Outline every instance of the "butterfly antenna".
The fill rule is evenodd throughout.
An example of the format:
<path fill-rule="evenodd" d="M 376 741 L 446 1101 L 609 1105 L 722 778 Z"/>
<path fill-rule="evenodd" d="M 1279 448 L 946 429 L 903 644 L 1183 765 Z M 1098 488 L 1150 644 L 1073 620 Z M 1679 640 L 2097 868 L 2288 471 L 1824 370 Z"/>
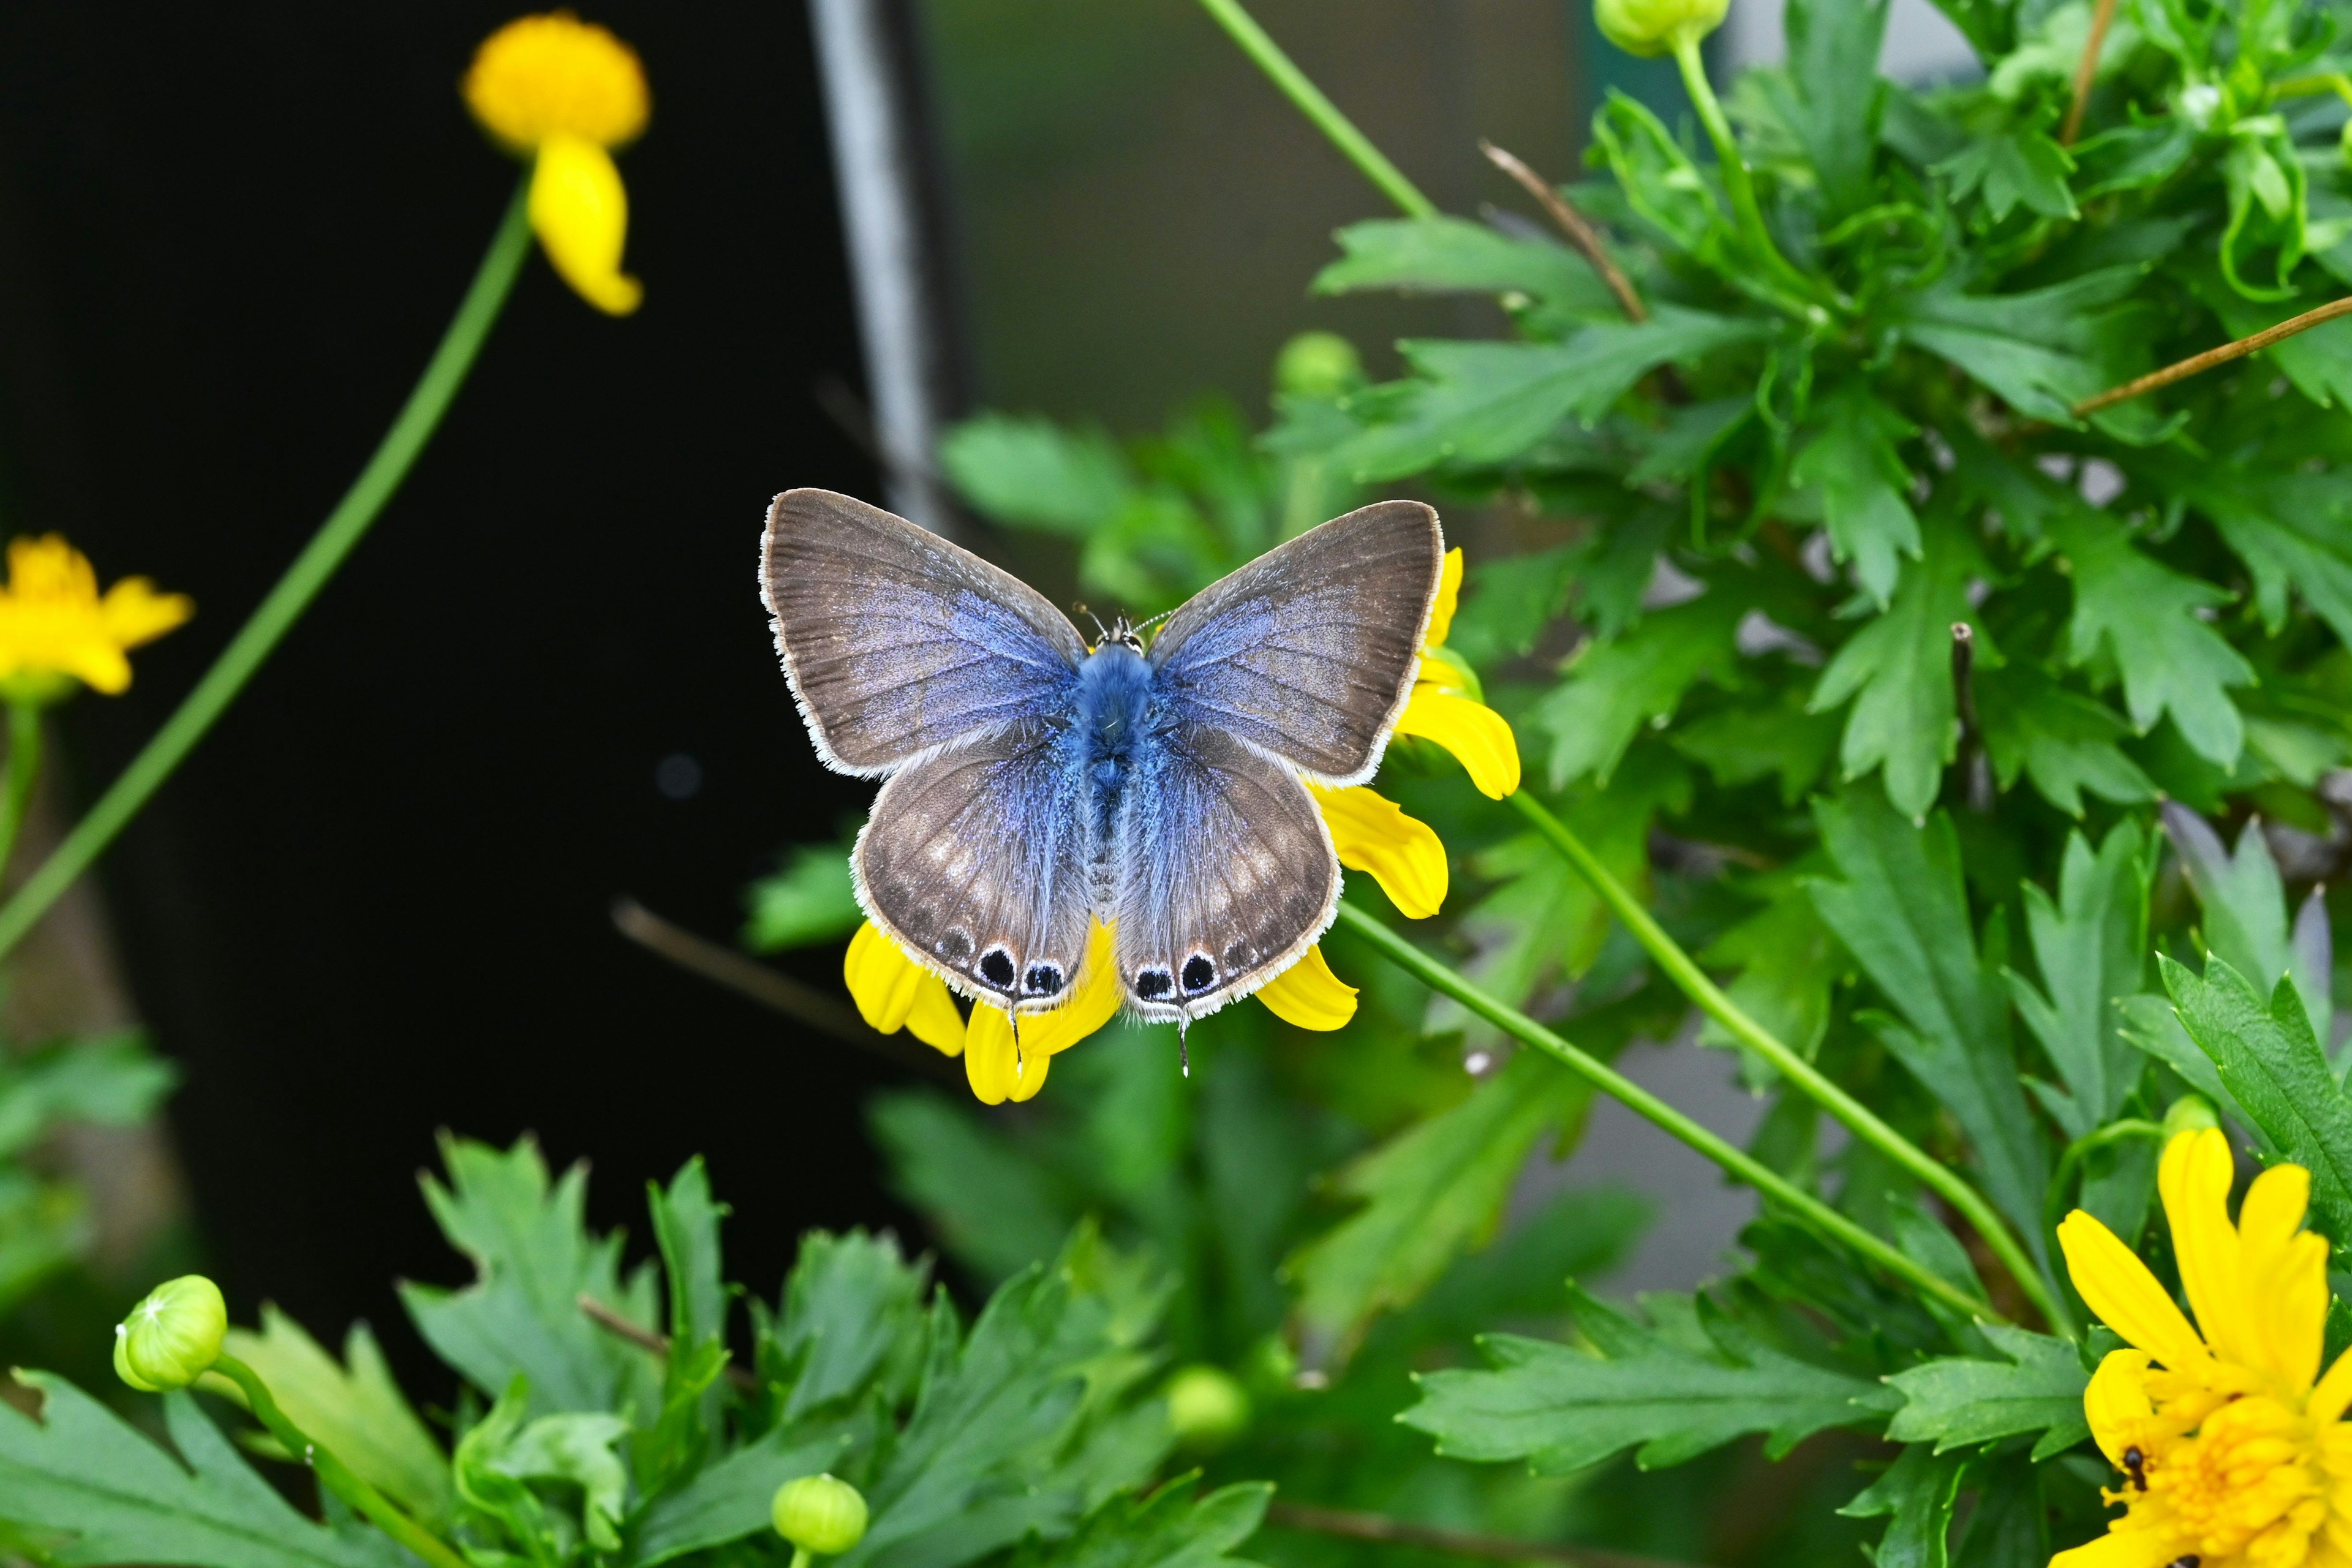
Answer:
<path fill-rule="evenodd" d="M 1110 632 L 1104 625 L 1097 615 L 1087 605 L 1082 603 L 1074 605 L 1074 609 L 1078 613 L 1087 616 L 1095 625 L 1097 634 L 1097 642 L 1108 641 L 1110 637 Z"/>
<path fill-rule="evenodd" d="M 1135 624 L 1130 629 L 1139 635 L 1173 614 L 1173 609 L 1159 613 Z"/>

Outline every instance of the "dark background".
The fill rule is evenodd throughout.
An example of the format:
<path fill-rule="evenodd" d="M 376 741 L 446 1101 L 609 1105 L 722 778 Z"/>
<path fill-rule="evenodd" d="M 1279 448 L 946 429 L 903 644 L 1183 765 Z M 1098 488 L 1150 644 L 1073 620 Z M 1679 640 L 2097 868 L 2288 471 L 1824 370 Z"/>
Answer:
<path fill-rule="evenodd" d="M 649 65 L 653 129 L 619 159 L 633 205 L 627 263 L 648 290 L 635 318 L 608 321 L 572 296 L 534 255 L 468 385 L 376 528 L 255 682 L 103 864 L 102 880 L 141 1013 L 188 1075 L 170 1118 L 194 1196 L 202 1247 L 242 1319 L 272 1298 L 327 1339 L 365 1316 L 415 1364 L 392 1277 L 455 1281 L 468 1273 L 435 1233 L 413 1184 L 440 1127 L 498 1142 L 533 1130 L 554 1164 L 593 1155 L 592 1215 L 646 1246 L 642 1183 L 708 1151 L 740 1279 L 772 1290 L 803 1227 L 896 1221 L 853 1109 L 891 1070 L 666 966 L 615 934 L 606 910 L 618 893 L 722 940 L 740 923 L 740 889 L 788 840 L 827 837 L 870 791 L 816 766 L 776 665 L 753 579 L 760 520 L 773 491 L 809 483 L 878 496 L 873 468 L 814 401 L 819 381 L 860 374 L 807 22 L 795 4 L 598 5 Z M 457 83 L 474 47 L 514 5 L 130 6 L 20 0 L 0 10 L 0 532 L 66 531 L 109 581 L 136 572 L 196 598 L 194 622 L 140 654 L 128 696 L 80 698 L 62 720 L 68 805 L 114 774 L 196 678 L 355 475 L 428 356 L 519 177 L 463 112 Z M 656 788 L 660 762 L 691 756 L 702 786 L 682 802 Z"/>

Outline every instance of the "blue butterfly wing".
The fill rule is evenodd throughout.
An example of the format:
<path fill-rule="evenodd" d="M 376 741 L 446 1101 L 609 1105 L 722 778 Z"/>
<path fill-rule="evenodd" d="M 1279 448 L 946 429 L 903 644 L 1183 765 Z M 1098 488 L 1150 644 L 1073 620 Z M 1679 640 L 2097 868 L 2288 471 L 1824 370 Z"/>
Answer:
<path fill-rule="evenodd" d="M 935 748 L 996 728 L 1069 710 L 1086 646 L 1071 622 L 1034 589 L 980 558 L 878 508 L 831 492 L 801 489 L 779 496 L 771 509 L 762 546 L 761 586 L 786 673 L 821 758 L 840 772 L 877 776 Z"/>
<path fill-rule="evenodd" d="M 1421 644 L 1442 575 L 1444 548 L 1436 513 L 1422 503 L 1389 500 L 1331 521 L 1265 554 L 1200 594 L 1171 616 L 1150 650 L 1159 690 L 1181 721 L 1223 731 L 1325 782 L 1349 785 L 1369 779 L 1409 695 Z"/>

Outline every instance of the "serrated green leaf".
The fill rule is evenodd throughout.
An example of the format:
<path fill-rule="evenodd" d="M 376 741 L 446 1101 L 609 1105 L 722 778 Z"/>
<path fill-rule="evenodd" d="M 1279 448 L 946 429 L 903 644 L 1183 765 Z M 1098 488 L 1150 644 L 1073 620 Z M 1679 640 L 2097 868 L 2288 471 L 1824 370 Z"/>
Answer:
<path fill-rule="evenodd" d="M 1234 1483 L 1195 1500 L 1193 1479 L 1181 1477 L 1148 1496 L 1116 1498 L 1093 1514 L 1070 1538 L 1041 1552 L 1026 1552 L 1013 1559 L 1014 1568 L 1252 1568 L 1245 1561 L 1229 1554 L 1256 1532 L 1275 1489 L 1269 1482 Z"/>
<path fill-rule="evenodd" d="M 1847 965 L 1844 955 L 1801 885 L 1786 887 L 1760 910 L 1726 931 L 1698 955 L 1706 963 L 1734 968 L 1738 972 L 1726 989 L 1732 1001 L 1758 1023 L 1810 1060 L 1829 1027 L 1833 986 Z M 1701 1040 L 1709 1045 L 1732 1046 L 1736 1040 L 1711 1018 L 1702 1028 Z M 1769 1083 L 1776 1074 L 1758 1058 L 1745 1066 L 1750 1084 Z"/>
<path fill-rule="evenodd" d="M 2138 1055 L 2120 1033 L 2117 1003 L 2142 991 L 2147 947 L 2147 907 L 2154 864 L 2137 825 L 2127 818 L 2113 827 L 2095 857 L 2081 833 L 2069 834 L 2063 855 L 2057 901 L 2032 882 L 2022 889 L 2029 935 L 2044 989 L 2039 989 L 2013 969 L 2005 973 L 2021 1016 L 2041 1044 L 2067 1090 L 2041 1096 L 2071 1138 L 2079 1138 L 2116 1117 L 2144 1072 Z"/>
<path fill-rule="evenodd" d="M 0 1061 L 0 1160 L 19 1155 L 62 1121 L 117 1127 L 143 1121 L 177 1084 L 179 1069 L 152 1052 L 143 1030 L 125 1030 L 88 1038 L 65 1041 Z"/>
<path fill-rule="evenodd" d="M 1955 753 L 1958 733 L 1951 660 L 1952 625 L 1976 619 L 1967 598 L 1969 581 L 1984 570 L 1981 555 L 1963 531 L 1948 524 L 1929 531 L 1922 560 L 1903 580 L 1887 610 L 1853 633 L 1825 668 L 1807 707 L 1823 713 L 1853 699 L 1841 744 L 1843 773 L 1849 781 L 1883 766 L 1885 793 L 1900 811 L 1916 819 L 1935 802 L 1943 768 Z M 1988 640 L 1978 637 L 1979 663 L 1990 664 Z"/>
<path fill-rule="evenodd" d="M 1718 787 L 1732 787 L 1777 776 L 1782 804 L 1793 805 L 1811 788 L 1837 749 L 1842 725 L 1834 714 L 1809 712 L 1801 689 L 1783 686 L 1767 706 L 1722 708 L 1674 727 L 1667 739 L 1675 751 L 1706 767 Z"/>
<path fill-rule="evenodd" d="M 1374 1317 L 1418 1300 L 1459 1256 L 1490 1239 L 1528 1155 L 1538 1138 L 1590 1100 L 1590 1087 L 1537 1052 L 1524 1049 L 1458 1104 L 1418 1122 L 1348 1165 L 1331 1184 L 1337 1195 L 1363 1201 L 1362 1208 L 1295 1253 L 1284 1269 L 1297 1288 L 1297 1311 L 1311 1366 L 1345 1363 Z"/>
<path fill-rule="evenodd" d="M 925 1262 L 904 1259 L 896 1237 L 854 1230 L 840 1235 L 814 1231 L 804 1237 L 787 1283 L 772 1339 L 791 1381 L 783 1413 L 788 1420 L 852 1396 L 884 1369 L 899 1364 L 910 1373 L 928 1327 L 922 1303 L 930 1271 Z"/>
<path fill-rule="evenodd" d="M 1919 827 L 1898 817 L 1877 793 L 1864 787 L 1815 805 L 1822 837 L 1843 879 L 1808 881 L 1814 906 L 1904 1021 L 1877 1024 L 1876 1033 L 1906 1069 L 1948 1107 L 1977 1152 L 1987 1194 L 2041 1256 L 2041 1208 L 2050 1157 L 2022 1093 L 2009 1040 L 2004 987 L 1978 957 L 1964 890 L 1958 842 L 1949 819 L 1939 812 Z"/>
<path fill-rule="evenodd" d="M 893 1190 L 922 1214 L 955 1257 L 986 1280 L 1002 1280 L 1051 1255 L 1085 1204 L 1082 1196 L 1048 1169 L 1024 1157 L 1014 1142 L 938 1093 L 926 1089 L 878 1095 L 867 1110 L 867 1124 L 888 1162 Z"/>
<path fill-rule="evenodd" d="M 1468 568 L 1466 588 L 1447 636 L 1445 647 L 1459 654 L 1475 668 L 1529 653 L 1547 628 L 1562 614 L 1587 552 L 1579 546 L 1571 545 L 1475 563 Z"/>
<path fill-rule="evenodd" d="M 2078 819 L 2083 816 L 2083 791 L 2122 804 L 2137 804 L 2156 798 L 2156 785 L 2116 743 L 2132 732 L 2123 718 L 2095 699 L 2065 689 L 2035 668 L 2021 662 L 2004 669 L 1986 672 L 1977 680 L 1976 694 L 1987 752 L 2001 791 L 2011 790 L 2021 772 L 2051 804 Z"/>
<path fill-rule="evenodd" d="M 2253 668 L 2197 614 L 2229 601 L 2224 591 L 2171 570 L 2138 550 L 2118 521 L 2098 515 L 2071 510 L 2050 520 L 2049 530 L 2071 564 L 2074 607 L 2066 632 L 2067 656 L 2076 667 L 2109 658 L 2120 678 L 2133 725 L 2144 734 L 2168 713 L 2193 750 L 2225 767 L 2234 763 L 2243 744 L 2243 721 L 2227 688 L 2254 684 Z"/>
<path fill-rule="evenodd" d="M 51 1563 L 67 1568 L 142 1563 L 184 1564 L 192 1568 L 415 1568 L 415 1559 L 371 1529 L 323 1527 L 301 1516 L 244 1461 L 186 1392 L 163 1395 L 164 1421 L 176 1458 L 64 1380 L 38 1372 L 18 1375 L 42 1394 L 43 1409 L 38 1421 L 12 1407 L 0 1412 L 0 1517 Z"/>
<path fill-rule="evenodd" d="M 1568 315 L 1615 316 L 1618 309 L 1607 289 L 1584 258 L 1557 244 L 1509 236 L 1486 226 L 1451 216 L 1375 220 L 1349 225 L 1335 235 L 1343 258 L 1326 266 L 1308 286 L 1314 295 L 1334 295 L 1375 289 L 1431 292 L 1470 291 L 1493 293 L 1523 292 Z"/>
<path fill-rule="evenodd" d="M 745 945 L 756 952 L 774 952 L 833 942 L 856 930 L 863 916 L 853 891 L 849 860 L 854 837 L 835 843 L 795 846 L 780 870 L 751 884 L 745 894 L 750 914 L 741 938 Z"/>
<path fill-rule="evenodd" d="M 709 1548 L 770 1530 L 772 1496 L 786 1480 L 831 1470 L 853 1439 L 845 1433 L 805 1435 L 790 1426 L 782 1426 L 700 1469 L 686 1485 L 652 1500 L 632 1522 L 631 1540 L 636 1568 L 648 1568 L 688 1552 Z"/>
<path fill-rule="evenodd" d="M 1944 1568 L 1948 1560 L 1948 1534 L 1966 1460 L 1938 1457 L 1917 1446 L 1906 1448 L 1875 1481 L 1837 1511 L 1843 1516 L 1856 1518 L 1892 1516 L 1885 1536 L 1872 1557 L 1873 1568 Z"/>
<path fill-rule="evenodd" d="M 1687 1337 L 1625 1317 L 1570 1286 L 1578 1325 L 1597 1351 L 1512 1335 L 1487 1335 L 1479 1344 L 1493 1370 L 1434 1372 L 1421 1379 L 1422 1400 L 1398 1418 L 1436 1437 L 1440 1453 L 1469 1460 L 1526 1459 L 1538 1474 L 1566 1474 L 1630 1447 L 1643 1468 L 1677 1464 L 1748 1434 L 1761 1433 L 1776 1457 L 1803 1437 L 1831 1426 L 1875 1426 L 1878 1385 L 1759 1344 L 1746 1344 L 1737 1355 L 1717 1342 L 1694 1348 Z"/>
<path fill-rule="evenodd" d="M 2242 826 L 2235 853 L 2225 852 L 2221 838 L 2204 820 L 2176 802 L 2166 802 L 2161 816 L 2201 909 L 2204 937 L 2212 953 L 2260 986 L 2275 985 L 2283 975 L 2291 979 L 2304 1003 L 2315 1037 L 2332 1038 L 2333 1011 L 2331 994 L 2333 955 L 2323 889 L 2315 889 L 2290 930 L 2284 885 L 2258 818 Z"/>
<path fill-rule="evenodd" d="M 1906 1398 L 1886 1429 L 1890 1441 L 1933 1445 L 1937 1454 L 2026 1433 L 2039 1434 L 2032 1454 L 2036 1462 L 2074 1446 L 2090 1436 L 2082 1399 L 2089 1379 L 2074 1343 L 2009 1326 L 1987 1323 L 1980 1329 L 2007 1361 L 1951 1356 L 1927 1362 L 1890 1376 L 1886 1381 Z"/>
<path fill-rule="evenodd" d="M 1586 644 L 1559 687 L 1527 710 L 1523 728 L 1552 736 L 1549 762 L 1550 787 L 1559 790 L 1590 774 L 1605 785 L 1641 730 L 1670 719 L 1691 687 L 1702 679 L 1727 688 L 1738 683 L 1738 626 L 1745 610 L 1727 590 L 1718 589 L 1683 605 L 1654 612 L 1613 641 Z"/>
<path fill-rule="evenodd" d="M 1784 16 L 1792 97 L 1786 116 L 1814 171 L 1832 219 L 1860 208 L 1872 198 L 1871 173 L 1886 87 L 1877 69 L 1886 23 L 1888 0 L 1792 0 Z"/>
<path fill-rule="evenodd" d="M 1948 285 L 1909 301 L 1901 331 L 1907 340 L 1958 366 L 2000 396 L 2021 414 L 2072 426 L 2072 405 L 2119 380 L 2107 362 L 2116 352 L 2115 325 L 2101 310 L 2132 292 L 2143 268 L 2135 265 L 2107 268 L 2046 288 L 2008 295 L 1970 295 Z"/>
<path fill-rule="evenodd" d="M 2352 645 L 2352 546 L 2347 542 L 2347 510 L 2333 478 L 2314 484 L 2308 476 L 2258 477 L 2230 471 L 2218 482 L 2193 482 L 2175 487 L 2209 518 L 2253 577 L 2256 604 L 2267 626 L 2274 635 L 2285 626 L 2289 588 L 2326 621 L 2342 641 Z"/>
<path fill-rule="evenodd" d="M 980 415 L 950 429 L 940 442 L 939 459 L 942 472 L 969 503 L 992 521 L 1082 538 L 1107 524 L 1131 493 L 1136 482 L 1116 444 L 1097 430 L 1072 430 L 1043 417 L 1019 417 L 992 413 Z"/>
<path fill-rule="evenodd" d="M 2048 218 L 2073 219 L 2078 212 L 2067 183 L 2075 164 L 2067 151 L 2036 127 L 2021 127 L 1979 135 L 1958 153 L 1935 167 L 1950 181 L 1952 199 L 1959 201 L 1979 191 L 1993 221 L 2002 221 L 2020 205 Z"/>
<path fill-rule="evenodd" d="M 339 1457 L 351 1469 L 413 1513 L 430 1520 L 443 1517 L 451 1503 L 447 1458 L 395 1383 L 372 1332 L 364 1324 L 354 1324 L 348 1332 L 341 1363 L 298 1323 L 273 1305 L 263 1305 L 260 1331 L 231 1328 L 223 1349 L 257 1371 L 290 1422 Z"/>
<path fill-rule="evenodd" d="M 1860 388 L 1822 403 L 1821 426 L 1800 450 L 1790 472 L 1794 485 L 1817 489 L 1834 559 L 1853 563 L 1855 578 L 1883 610 L 1900 574 L 1900 557 L 1921 555 L 1921 532 L 1908 499 L 1912 477 L 1896 452 L 1896 444 L 1916 436 L 1918 430 L 1890 405 Z"/>

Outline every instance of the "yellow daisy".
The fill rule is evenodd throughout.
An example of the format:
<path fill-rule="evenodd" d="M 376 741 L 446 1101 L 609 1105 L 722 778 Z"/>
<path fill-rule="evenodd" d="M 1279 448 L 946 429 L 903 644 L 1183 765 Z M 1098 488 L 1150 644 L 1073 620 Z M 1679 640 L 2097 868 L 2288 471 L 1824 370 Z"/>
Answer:
<path fill-rule="evenodd" d="M 1396 728 L 1397 735 L 1422 737 L 1439 745 L 1458 758 L 1479 791 L 1498 801 L 1516 792 L 1521 783 L 1521 765 L 1511 727 L 1500 715 L 1483 704 L 1476 677 L 1462 660 L 1443 647 L 1457 604 L 1463 572 L 1463 553 L 1458 547 L 1446 552 L 1440 590 L 1424 639 L 1422 664 L 1406 709 Z"/>
<path fill-rule="evenodd" d="M 528 216 L 553 268 L 585 300 L 609 314 L 626 315 L 641 303 L 642 285 L 620 269 L 627 223 L 627 195 L 609 151 L 640 135 L 649 116 L 649 92 L 635 53 L 605 28 L 582 22 L 568 10 L 519 18 L 500 28 L 481 45 L 463 83 L 463 97 L 478 121 L 509 151 L 532 162 Z"/>
<path fill-rule="evenodd" d="M 2211 1128 L 2175 1135 L 2162 1156 L 2158 1181 L 2194 1325 L 2144 1264 L 2098 1220 L 2077 1209 L 2058 1228 L 2070 1275 L 2090 1309 L 2131 1346 L 2104 1357 L 2084 1396 L 2095 1440 L 2123 1477 L 2105 1500 L 2126 1509 L 2101 1538 L 2054 1556 L 2051 1568 L 2159 1568 L 2188 1562 L 2204 1568 L 2335 1568 L 2352 1563 L 2352 1426 L 2342 1419 L 2352 1400 L 2352 1354 L 2339 1358 L 2323 1378 L 2319 1368 L 2329 1299 L 2326 1239 L 2302 1228 L 2309 1191 L 2309 1173 L 2295 1164 L 2276 1164 L 2252 1183 L 2234 1226 L 2226 1209 L 2234 1164 L 2225 1135 Z"/>
<path fill-rule="evenodd" d="M 75 679 L 103 693 L 115 694 L 126 689 L 132 673 L 125 651 L 172 631 L 193 615 L 193 603 L 186 595 L 160 594 L 143 576 L 120 580 L 101 596 L 91 563 L 59 535 L 15 539 L 7 548 L 8 581 L 0 591 L 0 688 L 11 701 L 42 703 L 64 696 Z"/>

